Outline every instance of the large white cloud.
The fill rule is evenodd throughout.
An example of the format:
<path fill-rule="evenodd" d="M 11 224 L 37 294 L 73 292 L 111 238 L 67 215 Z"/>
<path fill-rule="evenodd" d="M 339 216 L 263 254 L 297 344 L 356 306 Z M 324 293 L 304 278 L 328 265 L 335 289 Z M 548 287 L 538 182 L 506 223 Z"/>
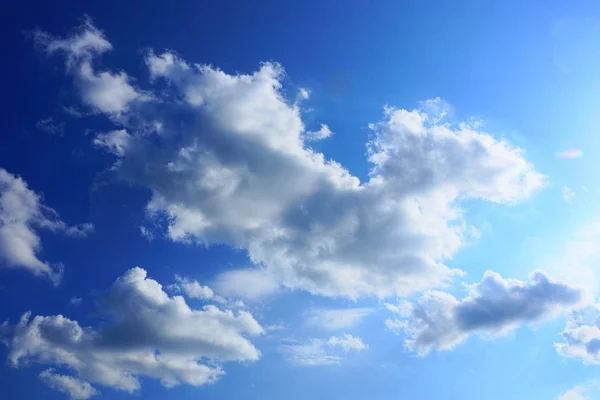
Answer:
<path fill-rule="evenodd" d="M 495 272 L 487 271 L 479 283 L 467 286 L 468 296 L 460 300 L 447 293 L 436 291 L 427 291 L 410 309 L 404 304 L 397 309 L 405 319 L 386 319 L 388 329 L 408 336 L 405 342 L 406 348 L 422 355 L 428 354 L 432 350 L 448 350 L 461 343 L 472 333 L 490 336 L 502 335 L 524 323 L 535 323 L 552 316 L 557 312 L 577 304 L 582 296 L 581 291 L 562 282 L 554 281 L 542 272 L 536 272 L 530 275 L 530 284 L 513 279 L 504 279 Z"/>
<path fill-rule="evenodd" d="M 52 384 L 66 390 L 73 384 L 75 390 L 85 389 L 90 382 L 130 392 L 137 391 L 140 387 L 139 378 L 156 378 L 165 386 L 170 387 L 183 383 L 198 386 L 214 382 L 225 373 L 220 364 L 227 361 L 254 361 L 260 358 L 260 353 L 246 337 L 263 334 L 263 329 L 250 313 L 244 311 L 234 312 L 209 305 L 199 309 L 191 309 L 181 296 L 169 296 L 158 282 L 146 277 L 146 271 L 140 268 L 133 268 L 117 279 L 100 301 L 100 314 L 106 317 L 104 322 L 96 327 L 82 327 L 78 322 L 60 315 L 31 317 L 31 313 L 26 313 L 18 324 L 12 327 L 3 323 L 0 333 L 4 333 L 9 350 L 9 361 L 14 367 L 29 362 L 36 362 L 66 368 L 76 375 L 71 379 L 64 376 L 47 375 Z"/>
<path fill-rule="evenodd" d="M 60 282 L 63 270 L 61 262 L 52 264 L 39 259 L 38 255 L 42 248 L 40 238 L 36 230 L 45 229 L 75 237 L 84 237 L 93 230 L 92 224 L 84 224 L 73 226 L 68 225 L 60 219 L 56 211 L 44 205 L 42 197 L 29 188 L 23 179 L 0 168 L 0 267 L 24 268 L 36 275 L 48 278 L 56 285 Z"/>
<path fill-rule="evenodd" d="M 458 251 L 470 229 L 459 206 L 460 201 L 476 199 L 509 204 L 526 200 L 545 180 L 524 157 L 523 151 L 466 123 L 451 125 L 442 122 L 449 106 L 437 98 L 412 111 L 387 107 L 382 121 L 370 125 L 373 135 L 367 146 L 371 169 L 368 179 L 362 182 L 334 161 L 309 148 L 299 105 L 284 99 L 282 66 L 265 62 L 255 73 L 232 75 L 210 66 L 187 63 L 173 53 L 147 54 L 146 61 L 153 83 L 160 86 L 160 99 L 131 107 L 127 96 L 112 109 L 97 102 L 96 107 L 121 125 L 120 129 L 97 137 L 95 143 L 112 151 L 118 159 L 113 168 L 119 179 L 151 189 L 152 196 L 147 206 L 148 215 L 165 228 L 166 235 L 173 241 L 228 245 L 246 250 L 257 268 L 243 271 L 246 277 L 257 275 L 256 281 L 303 289 L 316 294 L 351 297 L 404 295 L 442 284 L 461 272 L 444 264 Z M 97 29 L 87 26 L 72 39 L 61 39 L 59 47 L 46 40 L 46 49 L 61 48 L 84 37 L 86 42 L 103 43 L 104 37 Z M 231 295 L 248 293 L 248 285 L 231 285 L 237 279 L 222 279 Z M 79 84 L 82 101 L 89 103 L 89 90 Z M 92 62 L 87 53 L 76 66 L 80 69 Z M 104 44 L 95 46 L 94 56 L 109 48 Z M 275 292 L 265 284 L 259 294 Z M 95 76 L 115 76 L 109 72 L 94 72 Z M 76 50 L 67 59 L 76 58 Z"/>

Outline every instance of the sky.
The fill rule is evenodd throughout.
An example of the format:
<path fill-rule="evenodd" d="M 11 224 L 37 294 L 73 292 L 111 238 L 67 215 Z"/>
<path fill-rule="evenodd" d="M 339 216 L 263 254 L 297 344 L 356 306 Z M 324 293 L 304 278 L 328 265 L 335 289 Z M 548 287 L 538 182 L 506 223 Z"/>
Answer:
<path fill-rule="evenodd" d="M 600 250 L 600 187 L 597 183 L 600 121 L 600 5 L 593 1 L 492 2 L 488 1 L 215 1 L 47 2 L 9 1 L 0 17 L 1 41 L 4 50 L 0 146 L 0 399 L 306 399 L 470 399 L 587 400 L 600 398 L 600 303 L 598 297 Z"/>

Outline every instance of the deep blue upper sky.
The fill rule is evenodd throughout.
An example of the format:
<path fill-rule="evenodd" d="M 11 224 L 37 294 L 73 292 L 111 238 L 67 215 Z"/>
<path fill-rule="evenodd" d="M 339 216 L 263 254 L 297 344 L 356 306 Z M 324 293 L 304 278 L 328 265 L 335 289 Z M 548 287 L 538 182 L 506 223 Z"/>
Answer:
<path fill-rule="evenodd" d="M 597 169 L 600 91 L 600 6 L 592 1 L 493 2 L 489 1 L 329 1 L 68 2 L 8 1 L 0 18 L 2 101 L 0 113 L 0 189 L 0 322 L 8 321 L 0 331 L 0 399 L 65 399 L 65 375 L 91 383 L 103 398 L 307 399 L 580 399 L 595 398 L 597 369 L 600 358 L 588 345 L 600 337 L 575 337 L 578 328 L 597 329 L 595 298 L 599 232 Z M 101 364 L 139 378 L 142 387 L 132 394 L 86 370 L 96 356 L 131 354 L 182 359 L 174 349 L 188 340 L 193 361 L 226 371 L 213 384 L 194 384 L 180 376 L 168 384 L 172 366 L 153 373 L 119 362 Z M 243 345 L 223 345 L 234 357 L 202 335 L 213 320 L 188 321 L 167 307 L 137 303 L 150 279 L 161 283 L 170 302 L 180 294 L 194 311 L 211 303 L 237 317 L 247 312 L 261 328 L 258 335 L 236 318 L 230 333 L 261 353 L 256 359 Z M 66 362 L 36 342 L 19 343 L 18 321 L 27 310 L 33 317 L 63 315 L 99 336 L 87 345 L 73 344 L 50 328 L 40 328 L 50 347 L 66 349 L 80 364 Z M 122 71 L 136 94 L 118 111 L 103 110 L 90 82 L 106 73 L 113 77 Z M 59 285 L 10 256 L 22 250 L 13 240 L 28 226 L 40 243 L 34 254 L 53 268 L 60 262 L 65 272 Z M 59 40 L 87 31 L 111 43 L 112 51 L 93 47 L 79 54 Z M 17 212 L 28 207 L 15 193 L 19 175 L 38 204 L 56 210 L 23 218 Z M 147 271 L 148 278 L 119 290 L 115 280 L 137 265 Z M 314 152 L 338 163 L 361 184 L 344 182 L 333 165 L 309 158 Z M 209 285 L 216 294 L 202 299 L 189 293 L 182 282 Z M 152 70 L 151 61 L 164 62 L 163 53 L 176 60 L 165 71 Z M 309 138 L 325 123 L 334 135 L 321 141 Z M 140 123 L 162 123 L 164 133 L 144 131 Z M 286 73 L 269 75 L 264 63 L 279 63 Z M 447 296 L 425 304 L 428 290 L 441 290 Z M 31 354 L 16 365 L 10 357 L 26 347 Z M 125 147 L 116 149 L 114 131 L 127 134 Z M 527 278 L 538 269 L 551 276 L 550 282 Z M 82 223 L 93 223 L 93 232 L 78 233 Z M 188 93 L 196 89 L 203 101 L 196 105 Z M 153 241 L 139 233 L 142 226 L 152 231 Z M 81 73 L 84 65 L 92 66 L 91 78 Z M 160 329 L 173 323 L 178 334 Z M 576 318 L 583 308 L 591 321 Z M 84 115 L 74 116 L 64 108 L 77 109 Z M 348 336 L 359 341 L 334 344 Z M 116 91 L 102 100 L 116 102 Z M 230 88 L 236 79 L 251 82 Z M 193 63 L 212 66 L 194 71 Z M 575 157 L 560 156 L 570 149 Z"/>

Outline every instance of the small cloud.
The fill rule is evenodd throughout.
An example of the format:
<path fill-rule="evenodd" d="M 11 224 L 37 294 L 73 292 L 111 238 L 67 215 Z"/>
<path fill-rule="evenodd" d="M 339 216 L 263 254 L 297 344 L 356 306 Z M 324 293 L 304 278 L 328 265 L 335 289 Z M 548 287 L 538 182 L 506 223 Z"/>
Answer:
<path fill-rule="evenodd" d="M 591 397 L 588 396 L 586 388 L 579 386 L 562 393 L 557 399 L 558 400 L 591 400 Z"/>
<path fill-rule="evenodd" d="M 297 95 L 297 101 L 308 100 L 310 96 L 310 90 L 306 88 L 300 88 Z"/>
<path fill-rule="evenodd" d="M 562 190 L 563 199 L 567 202 L 569 202 L 573 200 L 576 196 L 572 189 L 568 187 L 564 186 Z"/>
<path fill-rule="evenodd" d="M 79 307 L 82 303 L 83 299 L 79 297 L 72 297 L 69 302 L 70 305 L 75 307 Z"/>
<path fill-rule="evenodd" d="M 54 135 L 63 136 L 65 129 L 65 123 L 58 123 L 51 117 L 39 120 L 36 124 L 36 127 L 40 130 L 50 134 Z"/>
<path fill-rule="evenodd" d="M 352 336 L 351 334 L 345 334 L 342 336 L 333 336 L 329 338 L 328 343 L 329 346 L 337 346 L 341 348 L 347 352 L 352 350 L 359 351 L 363 350 L 368 349 L 368 345 L 363 342 L 361 338 Z"/>
<path fill-rule="evenodd" d="M 273 332 L 280 331 L 285 329 L 285 325 L 281 323 L 277 324 L 275 324 L 266 326 L 264 327 L 265 331 L 269 332 Z"/>
<path fill-rule="evenodd" d="M 327 330 L 336 330 L 352 328 L 357 325 L 367 316 L 373 312 L 373 309 L 369 308 L 350 308 L 348 309 L 314 309 L 310 310 L 305 313 L 305 324 Z"/>
<path fill-rule="evenodd" d="M 317 131 L 307 131 L 305 135 L 306 139 L 309 141 L 317 141 L 325 139 L 333 135 L 333 133 L 330 129 L 327 124 L 321 124 L 321 128 Z"/>
<path fill-rule="evenodd" d="M 149 229 L 144 226 L 140 226 L 139 228 L 142 236 L 149 241 L 155 240 L 154 239 L 155 237 L 153 233 Z"/>

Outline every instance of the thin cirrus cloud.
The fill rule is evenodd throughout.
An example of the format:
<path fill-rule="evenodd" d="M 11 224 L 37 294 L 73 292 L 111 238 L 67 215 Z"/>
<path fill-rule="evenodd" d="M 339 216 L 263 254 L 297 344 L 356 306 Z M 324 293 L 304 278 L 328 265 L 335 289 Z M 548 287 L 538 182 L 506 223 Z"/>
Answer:
<path fill-rule="evenodd" d="M 42 196 L 30 189 L 25 181 L 20 177 L 0 168 L 0 267 L 25 269 L 37 276 L 41 276 L 50 279 L 54 284 L 58 284 L 62 278 L 63 268 L 61 262 L 51 263 L 43 261 L 38 257 L 43 247 L 38 232 L 43 229 L 73 237 L 84 237 L 93 231 L 93 225 L 88 223 L 72 226 L 68 225 L 60 219 L 56 211 L 44 205 Z"/>
<path fill-rule="evenodd" d="M 300 366 L 311 367 L 329 365 L 340 365 L 350 352 L 360 352 L 368 349 L 368 345 L 365 344 L 361 338 L 353 336 L 349 334 L 345 334 L 341 336 L 333 336 L 326 340 L 317 338 L 312 338 L 304 341 L 290 340 L 286 343 L 280 345 L 278 350 L 288 362 Z"/>
<path fill-rule="evenodd" d="M 183 384 L 199 386 L 214 382 L 224 374 L 222 363 L 229 361 L 257 361 L 261 354 L 248 338 L 263 334 L 264 330 L 249 312 L 224 310 L 210 304 L 200 309 L 192 309 L 181 296 L 169 296 L 158 282 L 147 277 L 145 269 L 135 267 L 119 277 L 99 301 L 99 312 L 106 317 L 106 322 L 96 327 L 83 327 L 77 322 L 61 315 L 32 317 L 30 312 L 23 315 L 20 321 L 13 327 L 6 322 L 0 326 L 3 341 L 8 347 L 9 364 L 18 367 L 34 362 L 67 370 L 69 375 L 57 374 L 52 370 L 43 374 L 43 380 L 58 390 L 66 391 L 74 398 L 86 398 L 96 393 L 95 384 L 129 392 L 137 392 L 141 386 L 140 378 L 157 379 L 167 388 Z"/>
<path fill-rule="evenodd" d="M 463 273 L 444 264 L 461 248 L 470 229 L 459 201 L 476 199 L 505 205 L 526 201 L 544 184 L 545 178 L 526 160 L 523 150 L 480 130 L 480 124 L 448 124 L 442 121 L 450 107 L 439 98 L 424 102 L 415 110 L 386 107 L 382 120 L 369 125 L 373 135 L 367 144 L 370 175 L 363 182 L 338 163 L 306 146 L 310 134 L 305 128 L 300 107 L 284 98 L 283 67 L 275 63 L 264 63 L 251 74 L 229 74 L 212 66 L 189 63 L 171 52 L 145 54 L 152 85 L 164 82 L 159 96 L 134 87 L 126 73 L 95 70 L 94 60 L 113 47 L 104 35 L 88 21 L 69 38 L 57 38 L 39 31 L 37 44 L 49 54 L 62 52 L 83 104 L 108 116 L 119 128 L 95 138 L 95 144 L 108 150 L 117 159 L 111 170 L 119 180 L 150 189 L 152 195 L 145 208 L 158 233 L 176 242 L 226 245 L 246 250 L 255 267 L 237 273 L 230 271 L 216 279 L 216 285 L 228 291 L 227 296 L 258 297 L 277 292 L 277 288 L 299 289 L 326 296 L 401 296 L 438 286 Z M 241 276 L 259 283 L 257 291 L 250 291 Z"/>
<path fill-rule="evenodd" d="M 468 296 L 460 300 L 447 293 L 436 291 L 426 292 L 410 309 L 404 304 L 398 309 L 404 319 L 389 319 L 385 321 L 386 326 L 393 332 L 406 335 L 405 348 L 424 356 L 433 350 L 448 350 L 463 342 L 472 334 L 491 336 L 497 336 L 507 333 L 522 324 L 539 322 L 554 315 L 558 312 L 577 305 L 582 298 L 582 291 L 567 284 L 553 280 L 542 272 L 536 272 L 530 275 L 530 284 L 513 279 L 504 279 L 498 274 L 488 270 L 479 283 L 468 285 Z"/>
<path fill-rule="evenodd" d="M 349 308 L 347 309 L 311 309 L 306 312 L 304 318 L 306 325 L 327 330 L 341 330 L 351 328 L 361 323 L 363 319 L 373 312 L 374 310 L 370 308 Z"/>

